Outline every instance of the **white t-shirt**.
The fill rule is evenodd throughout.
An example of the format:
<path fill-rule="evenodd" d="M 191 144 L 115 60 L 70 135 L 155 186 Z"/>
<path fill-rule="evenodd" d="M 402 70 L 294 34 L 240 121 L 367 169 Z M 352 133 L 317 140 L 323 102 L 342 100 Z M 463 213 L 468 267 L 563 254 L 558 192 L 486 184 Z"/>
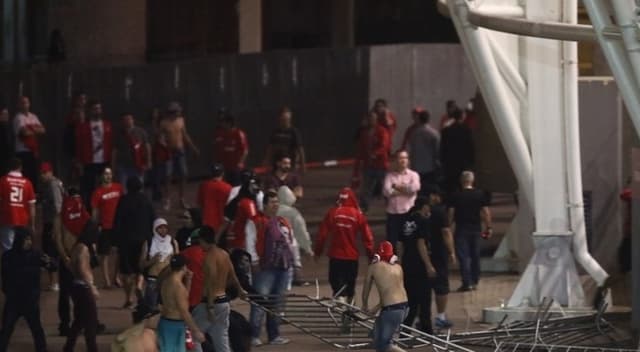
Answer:
<path fill-rule="evenodd" d="M 93 163 L 104 163 L 104 128 L 102 120 L 95 121 L 91 120 L 90 124 L 92 139 Z"/>
<path fill-rule="evenodd" d="M 20 130 L 24 127 L 30 125 L 41 125 L 40 121 L 36 115 L 30 112 L 26 114 L 22 113 L 16 113 L 13 123 L 15 139 L 15 146 L 16 152 L 20 152 L 31 151 L 22 143 L 20 136 Z"/>

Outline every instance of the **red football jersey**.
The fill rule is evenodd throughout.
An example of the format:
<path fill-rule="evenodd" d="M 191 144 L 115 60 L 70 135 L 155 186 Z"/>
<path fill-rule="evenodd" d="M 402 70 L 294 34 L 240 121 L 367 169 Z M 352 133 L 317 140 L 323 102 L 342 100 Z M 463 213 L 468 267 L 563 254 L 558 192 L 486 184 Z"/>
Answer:
<path fill-rule="evenodd" d="M 91 207 L 94 209 L 98 209 L 99 213 L 99 221 L 102 228 L 107 230 L 112 229 L 116 210 L 119 200 L 123 194 L 123 187 L 118 183 L 112 183 L 109 185 L 103 185 L 97 188 L 93 193 L 91 199 Z"/>
<path fill-rule="evenodd" d="M 86 224 L 89 220 L 90 216 L 83 204 L 80 195 L 69 196 L 64 199 L 61 212 L 62 224 L 67 230 L 75 236 L 79 236 L 82 232 Z"/>
<path fill-rule="evenodd" d="M 231 230 L 228 234 L 228 244 L 229 248 L 239 248 L 244 249 L 246 240 L 245 227 L 248 220 L 257 214 L 255 202 L 249 198 L 241 199 L 238 204 L 236 214 L 233 220 L 233 224 Z"/>
<path fill-rule="evenodd" d="M 197 245 L 186 248 L 180 254 L 186 258 L 186 266 L 193 274 L 191 282 L 191 286 L 189 292 L 189 306 L 192 307 L 200 303 L 202 299 L 202 295 L 204 279 L 203 267 L 206 255 L 206 253 L 201 246 Z"/>
<path fill-rule="evenodd" d="M 32 183 L 19 172 L 12 171 L 0 179 L 0 225 L 11 226 L 28 226 L 30 218 L 30 203 L 35 203 L 35 195 Z"/>
<path fill-rule="evenodd" d="M 248 144 L 245 133 L 240 128 L 234 128 L 227 130 L 218 127 L 214 133 L 214 159 L 223 165 L 225 169 L 229 171 L 242 169 L 245 166 L 240 164 L 241 159 L 248 149 Z"/>
<path fill-rule="evenodd" d="M 220 227 L 223 222 L 224 215 L 224 211 L 232 186 L 221 180 L 209 180 L 202 183 L 200 186 L 198 194 L 198 204 L 202 211 L 202 218 L 203 224 L 211 227 L 216 230 Z"/>

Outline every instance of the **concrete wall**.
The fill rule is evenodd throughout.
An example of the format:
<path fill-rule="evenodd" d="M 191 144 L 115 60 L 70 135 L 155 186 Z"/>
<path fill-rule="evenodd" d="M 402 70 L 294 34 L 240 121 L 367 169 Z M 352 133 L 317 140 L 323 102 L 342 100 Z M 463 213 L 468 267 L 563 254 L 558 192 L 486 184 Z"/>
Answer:
<path fill-rule="evenodd" d="M 52 2 L 49 20 L 50 31 L 57 28 L 61 30 L 66 46 L 67 62 L 73 64 L 110 65 L 138 64 L 145 61 L 146 43 L 146 0 L 66 0 Z"/>
<path fill-rule="evenodd" d="M 431 125 L 438 126 L 440 116 L 444 113 L 446 100 L 455 99 L 461 107 L 475 94 L 476 86 L 474 77 L 463 50 L 459 44 L 439 44 L 417 45 L 408 44 L 404 45 L 377 46 L 372 47 L 369 58 L 370 73 L 369 90 L 369 106 L 371 107 L 376 98 L 385 98 L 396 115 L 398 120 L 398 129 L 394 137 L 394 146 L 399 147 L 405 130 L 411 123 L 410 112 L 415 105 L 420 105 L 430 111 L 432 118 Z"/>

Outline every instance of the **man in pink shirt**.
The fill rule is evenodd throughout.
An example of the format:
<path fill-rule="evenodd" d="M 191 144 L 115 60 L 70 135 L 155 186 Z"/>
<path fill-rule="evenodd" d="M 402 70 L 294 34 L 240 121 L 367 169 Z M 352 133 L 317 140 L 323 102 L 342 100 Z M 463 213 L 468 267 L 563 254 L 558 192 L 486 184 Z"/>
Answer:
<path fill-rule="evenodd" d="M 394 248 L 396 248 L 396 243 L 403 231 L 402 225 L 406 216 L 413 205 L 420 187 L 420 178 L 417 172 L 409 169 L 409 157 L 408 152 L 403 149 L 395 153 L 395 168 L 387 173 L 383 185 L 383 193 L 387 200 L 387 205 L 386 209 L 387 217 L 386 228 L 387 236 L 387 240 L 392 243 Z"/>

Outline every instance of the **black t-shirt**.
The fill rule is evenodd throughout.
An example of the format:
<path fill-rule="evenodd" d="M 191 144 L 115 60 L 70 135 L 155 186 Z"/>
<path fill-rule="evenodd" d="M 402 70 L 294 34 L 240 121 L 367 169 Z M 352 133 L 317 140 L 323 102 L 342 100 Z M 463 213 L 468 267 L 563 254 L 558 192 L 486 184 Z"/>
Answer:
<path fill-rule="evenodd" d="M 477 189 L 463 189 L 453 194 L 448 205 L 449 208 L 454 208 L 454 221 L 457 226 L 461 226 L 472 227 L 480 229 L 481 223 L 480 211 L 482 207 L 488 206 L 488 200 L 484 191 Z"/>
<path fill-rule="evenodd" d="M 413 212 L 407 217 L 402 226 L 402 231 L 399 240 L 403 245 L 403 254 L 402 263 L 405 270 L 412 269 L 410 270 L 423 269 L 425 268 L 417 248 L 417 243 L 418 239 L 424 239 L 426 243 L 428 243 L 429 237 L 429 225 L 428 218 L 417 212 Z"/>
<path fill-rule="evenodd" d="M 432 256 L 446 257 L 448 252 L 443 239 L 442 229 L 450 226 L 449 223 L 445 207 L 441 205 L 435 205 L 431 207 L 431 213 L 429 219 L 429 248 Z"/>
<path fill-rule="evenodd" d="M 291 160 L 295 163 L 295 159 L 298 148 L 302 145 L 302 141 L 300 133 L 298 129 L 294 127 L 288 128 L 278 128 L 273 131 L 270 138 L 270 143 L 273 148 L 273 153 L 274 157 L 281 155 L 286 155 L 293 159 Z"/>

